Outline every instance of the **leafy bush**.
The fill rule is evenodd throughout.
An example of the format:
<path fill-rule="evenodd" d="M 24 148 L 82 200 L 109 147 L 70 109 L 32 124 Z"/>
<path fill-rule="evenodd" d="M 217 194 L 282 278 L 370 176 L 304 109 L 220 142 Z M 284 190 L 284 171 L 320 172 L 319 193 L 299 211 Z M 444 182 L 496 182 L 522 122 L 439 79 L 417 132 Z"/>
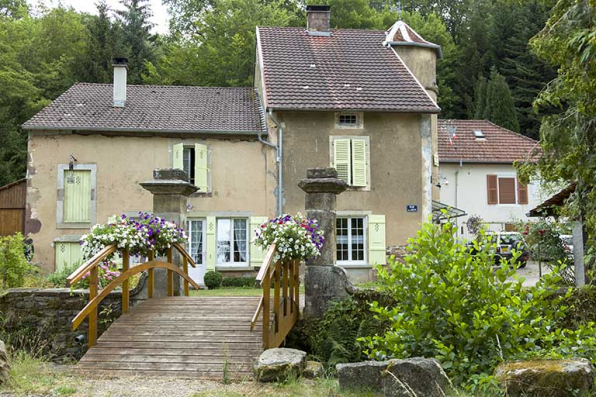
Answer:
<path fill-rule="evenodd" d="M 386 333 L 362 338 L 361 342 L 366 344 L 366 352 L 372 359 L 400 358 L 418 356 L 437 358 L 451 377 L 458 383 L 470 382 L 479 374 L 489 374 L 499 362 L 529 355 L 546 355 L 556 352 L 564 356 L 563 345 L 571 355 L 573 345 L 581 342 L 577 336 L 581 334 L 584 339 L 584 349 L 592 350 L 595 333 L 593 327 L 584 327 L 576 331 L 556 329 L 557 323 L 565 317 L 566 308 L 562 303 L 571 293 L 561 296 L 554 296 L 560 277 L 557 272 L 546 276 L 534 287 L 524 288 L 521 280 L 515 277 L 515 267 L 503 260 L 501 269 L 493 270 L 494 261 L 491 244 L 483 243 L 482 231 L 476 245 L 476 254 L 472 256 L 466 246 L 457 240 L 454 226 L 448 223 L 441 226 L 427 223 L 419 231 L 416 239 L 411 240 L 403 263 L 391 259 L 389 269 L 379 268 L 381 290 L 391 295 L 395 303 L 387 306 L 374 301 L 372 309 L 382 320 L 391 322 L 390 328 Z"/>
<path fill-rule="evenodd" d="M 254 244 L 267 250 L 271 244 L 277 243 L 277 255 L 279 259 L 309 259 L 319 256 L 324 241 L 323 232 L 318 224 L 316 220 L 310 220 L 299 214 L 295 216 L 285 214 L 260 225 L 255 231 L 257 238 Z"/>
<path fill-rule="evenodd" d="M 286 346 L 292 347 L 307 351 L 318 360 L 333 370 L 338 363 L 357 362 L 366 358 L 363 352 L 365 346 L 358 338 L 370 335 L 384 334 L 390 325 L 389 321 L 380 321 L 369 308 L 373 300 L 390 306 L 393 300 L 390 296 L 376 291 L 367 289 L 361 290 L 347 299 L 336 303 L 326 312 L 322 320 L 301 320 L 295 329 L 288 335 Z"/>
<path fill-rule="evenodd" d="M 223 278 L 222 274 L 216 271 L 211 270 L 205 273 L 204 278 L 205 285 L 210 289 L 215 289 L 220 287 L 222 283 Z"/>
<path fill-rule="evenodd" d="M 22 233 L 17 233 L 12 236 L 0 237 L 0 277 L 2 280 L 2 288 L 13 288 L 23 286 L 27 274 L 32 268 L 25 258 L 25 249 L 23 237 Z"/>
<path fill-rule="evenodd" d="M 111 283 L 113 279 L 119 276 L 120 272 L 117 267 L 117 264 L 111 261 L 106 261 L 98 265 L 98 272 L 99 288 L 104 288 Z M 60 288 L 68 287 L 66 280 L 68 276 L 74 272 L 80 265 L 78 262 L 62 268 L 62 269 L 48 275 L 47 280 L 53 287 Z M 88 272 L 83 277 L 73 288 L 78 288 L 85 289 L 89 288 L 89 279 L 90 273 Z"/>
<path fill-rule="evenodd" d="M 221 283 L 221 287 L 231 287 L 246 288 L 250 288 L 255 286 L 255 278 L 251 277 L 224 277 Z"/>
<path fill-rule="evenodd" d="M 68 287 L 66 283 L 66 278 L 79 267 L 80 263 L 76 263 L 63 267 L 62 269 L 48 275 L 47 279 L 51 286 L 57 288 L 63 288 Z"/>

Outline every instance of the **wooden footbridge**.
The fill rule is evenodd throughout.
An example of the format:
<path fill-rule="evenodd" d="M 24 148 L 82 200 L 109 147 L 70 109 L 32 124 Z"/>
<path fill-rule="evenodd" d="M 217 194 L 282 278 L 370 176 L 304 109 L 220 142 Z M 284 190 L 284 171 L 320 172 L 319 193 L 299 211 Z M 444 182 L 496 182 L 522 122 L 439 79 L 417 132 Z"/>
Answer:
<path fill-rule="evenodd" d="M 262 297 L 189 297 L 189 286 L 200 288 L 188 275 L 188 265 L 195 266 L 194 261 L 182 246 L 175 245 L 167 251 L 167 262 L 154 260 L 151 252 L 148 262 L 129 268 L 129 255 L 126 250 L 122 251 L 123 265 L 122 273 L 102 290 L 98 290 L 98 265 L 117 250 L 116 246 L 108 246 L 75 271 L 67 280 L 73 286 L 88 273 L 90 274 L 90 301 L 72 321 L 74 330 L 88 317 L 89 323 L 88 339 L 90 348 L 78 365 L 81 371 L 113 376 L 133 374 L 138 375 L 158 375 L 213 379 L 231 378 L 235 380 L 252 377 L 254 363 L 264 348 L 279 347 L 299 317 L 299 261 L 273 261 L 275 254 L 275 244 L 269 248 L 257 279 L 263 290 Z M 97 307 L 112 290 L 122 285 L 122 315 L 97 340 Z M 129 302 L 128 281 L 130 277 L 144 271 L 148 271 L 148 299 L 130 309 Z M 168 298 L 153 298 L 154 282 L 154 271 L 157 267 L 167 269 Z M 184 283 L 184 296 L 174 296 L 174 275 L 180 276 Z M 173 250 L 178 250 L 182 259 L 182 268 L 175 266 L 172 260 Z"/>

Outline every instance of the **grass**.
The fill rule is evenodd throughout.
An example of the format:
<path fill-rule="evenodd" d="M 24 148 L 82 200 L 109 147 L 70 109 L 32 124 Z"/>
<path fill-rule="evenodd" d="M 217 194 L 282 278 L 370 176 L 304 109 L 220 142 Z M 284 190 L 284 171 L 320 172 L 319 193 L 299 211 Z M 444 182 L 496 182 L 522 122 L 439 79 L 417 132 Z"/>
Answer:
<path fill-rule="evenodd" d="M 10 361 L 11 367 L 10 378 L 8 382 L 0 387 L 0 393 L 5 392 L 10 392 L 19 396 L 33 394 L 59 396 L 69 396 L 76 393 L 79 380 L 64 373 L 54 370 L 51 365 L 45 359 L 36 357 L 23 351 L 21 351 L 11 354 Z"/>
<path fill-rule="evenodd" d="M 247 287 L 243 288 L 237 287 L 232 287 L 228 288 L 222 288 L 207 290 L 190 290 L 190 296 L 202 296 L 206 297 L 223 296 L 221 297 L 230 296 L 240 296 L 257 297 L 262 295 L 262 289 L 258 288 L 251 288 Z M 302 284 L 300 287 L 300 293 L 304 295 L 304 287 Z"/>

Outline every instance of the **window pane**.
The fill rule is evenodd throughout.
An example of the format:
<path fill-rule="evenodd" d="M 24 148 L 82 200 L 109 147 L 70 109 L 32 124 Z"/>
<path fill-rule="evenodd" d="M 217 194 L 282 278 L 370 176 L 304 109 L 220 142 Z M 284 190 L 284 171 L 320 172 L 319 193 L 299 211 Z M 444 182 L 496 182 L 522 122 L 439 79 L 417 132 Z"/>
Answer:
<path fill-rule="evenodd" d="M 189 245 L 189 252 L 195 263 L 199 264 L 203 264 L 203 221 L 198 220 L 188 221 L 188 225 L 187 229 L 188 231 Z"/>
<path fill-rule="evenodd" d="M 226 263 L 230 262 L 231 246 L 231 219 L 217 219 L 217 263 Z"/>
<path fill-rule="evenodd" d="M 337 261 L 349 261 L 349 257 L 348 238 L 349 240 L 348 231 L 348 218 L 336 218 L 336 239 L 337 247 L 336 245 L 337 257 Z"/>
<path fill-rule="evenodd" d="M 352 252 L 351 250 L 352 261 L 364 261 L 365 238 L 364 233 L 364 218 L 351 218 L 351 232 Z"/>
<path fill-rule="evenodd" d="M 352 126 L 357 125 L 357 115 L 355 114 L 340 114 L 339 117 L 339 124 L 342 125 L 350 125 Z"/>
<path fill-rule="evenodd" d="M 247 219 L 234 219 L 234 262 L 247 262 Z"/>
<path fill-rule="evenodd" d="M 189 178 L 191 177 L 191 149 L 186 147 L 183 151 L 183 169 L 186 173 Z"/>

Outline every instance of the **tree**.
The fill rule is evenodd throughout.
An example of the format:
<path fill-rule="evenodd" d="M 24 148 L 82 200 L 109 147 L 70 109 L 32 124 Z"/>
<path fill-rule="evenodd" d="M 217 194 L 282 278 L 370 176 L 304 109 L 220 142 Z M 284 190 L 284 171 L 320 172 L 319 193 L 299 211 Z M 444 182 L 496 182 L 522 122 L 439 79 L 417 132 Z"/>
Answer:
<path fill-rule="evenodd" d="M 145 73 L 145 62 L 154 62 L 156 59 L 155 47 L 156 37 L 150 34 L 150 29 L 154 26 L 148 21 L 152 14 L 147 0 L 120 0 L 126 9 L 116 11 L 122 25 L 123 42 L 126 43 L 125 53 L 128 60 L 129 70 L 128 81 L 133 84 L 138 84 L 142 82 L 142 74 Z"/>
<path fill-rule="evenodd" d="M 477 81 L 474 94 L 475 94 L 474 105 L 474 119 L 485 119 L 487 104 L 487 81 L 485 77 L 481 76 Z"/>
<path fill-rule="evenodd" d="M 495 68 L 491 72 L 490 78 L 486 85 L 486 92 L 485 94 L 486 100 L 483 118 L 487 119 L 500 126 L 508 129 L 512 131 L 519 132 L 519 125 L 511 92 L 504 77 L 497 72 Z"/>

